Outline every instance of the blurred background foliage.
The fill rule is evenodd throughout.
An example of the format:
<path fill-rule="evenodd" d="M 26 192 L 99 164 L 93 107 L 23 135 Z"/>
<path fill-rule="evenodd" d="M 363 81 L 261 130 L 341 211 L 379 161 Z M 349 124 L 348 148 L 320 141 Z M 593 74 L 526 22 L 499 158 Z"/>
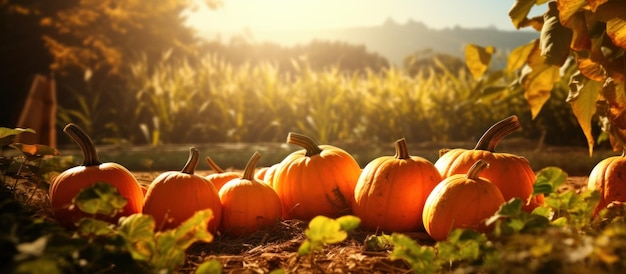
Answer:
<path fill-rule="evenodd" d="M 81 0 L 35 1 L 1 0 L 0 7 L 3 40 L 2 55 L 0 82 L 3 91 L 0 124 L 11 127 L 16 120 L 31 79 L 36 74 L 54 75 L 57 81 L 59 131 L 68 122 L 78 123 L 100 144 L 178 144 L 232 142 L 283 142 L 288 132 L 295 131 L 310 135 L 322 143 L 354 142 L 389 143 L 404 136 L 410 142 L 432 142 L 475 141 L 491 124 L 511 114 L 519 115 L 524 129 L 516 135 L 542 144 L 561 145 L 586 145 L 585 139 L 566 99 L 568 92 L 567 82 L 557 83 L 550 99 L 533 120 L 521 89 L 513 84 L 519 72 L 489 67 L 488 76 L 475 80 L 465 66 L 465 60 L 430 49 L 417 51 L 406 58 L 401 66 L 393 66 L 381 55 L 367 51 L 366 46 L 319 40 L 303 45 L 285 47 L 269 43 L 251 43 L 244 37 L 234 38 L 227 42 L 201 40 L 184 23 L 185 10 L 198 8 L 193 0 L 163 0 L 157 5 L 146 5 L 145 1 Z M 212 8 L 219 8 L 219 1 L 209 0 L 202 3 Z M 561 79 L 569 79 L 572 72 L 564 66 Z M 70 142 L 65 138 L 59 138 L 59 143 Z"/>

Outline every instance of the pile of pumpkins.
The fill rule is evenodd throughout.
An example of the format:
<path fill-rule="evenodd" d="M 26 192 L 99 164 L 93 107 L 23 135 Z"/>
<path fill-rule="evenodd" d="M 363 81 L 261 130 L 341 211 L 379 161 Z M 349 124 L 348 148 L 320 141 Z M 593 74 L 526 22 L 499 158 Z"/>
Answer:
<path fill-rule="evenodd" d="M 362 169 L 352 156 L 340 148 L 329 145 L 318 145 L 311 137 L 289 132 L 287 142 L 304 148 L 290 154 L 282 161 L 269 167 L 256 168 L 260 155 L 254 152 L 242 173 L 224 171 L 209 157 L 205 158 L 215 172 L 205 176 L 193 175 L 199 160 L 199 152 L 191 147 L 189 159 L 181 171 L 169 171 L 161 174 L 144 190 L 131 173 L 118 163 L 100 163 L 93 143 L 87 134 L 74 124 L 68 124 L 64 130 L 81 148 L 84 155 L 84 164 L 67 170 L 52 179 L 49 194 L 52 211 L 60 223 L 71 228 L 84 214 L 70 206 L 75 195 L 82 189 L 97 182 L 109 182 L 129 201 L 123 210 L 114 216 L 95 216 L 100 219 L 114 222 L 121 217 L 139 213 L 152 215 L 159 230 L 175 228 L 198 210 L 209 209 L 213 210 L 213 218 L 207 221 L 209 230 L 235 236 L 245 235 L 276 224 L 283 219 L 309 220 L 318 215 L 333 217 L 352 214 L 360 218 L 363 229 L 390 232 L 426 231 L 435 241 L 445 240 L 453 228 L 469 228 L 484 232 L 490 231 L 484 221 L 495 213 L 504 202 L 518 197 L 525 201 L 523 209 L 529 212 L 543 204 L 543 195 L 532 195 L 535 175 L 526 158 L 517 155 L 495 152 L 495 148 L 503 138 L 521 127 L 517 116 L 510 116 L 493 125 L 482 136 L 474 149 L 453 149 L 442 152 L 435 164 L 422 157 L 410 156 L 405 139 L 395 141 L 396 156 L 382 156 L 371 161 Z M 602 198 L 596 209 L 597 212 L 615 200 L 625 201 L 622 177 L 609 175 L 626 168 L 624 158 L 615 156 L 598 163 L 590 177 L 589 187 L 600 191 Z"/>

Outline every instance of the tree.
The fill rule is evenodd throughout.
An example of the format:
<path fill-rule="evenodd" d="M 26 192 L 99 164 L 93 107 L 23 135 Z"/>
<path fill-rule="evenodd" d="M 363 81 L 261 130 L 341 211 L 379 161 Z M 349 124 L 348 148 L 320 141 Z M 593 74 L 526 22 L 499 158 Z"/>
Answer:
<path fill-rule="evenodd" d="M 568 100 L 587 139 L 590 155 L 595 142 L 592 132 L 592 120 L 598 116 L 615 150 L 623 150 L 626 143 L 626 96 L 624 88 L 624 80 L 626 72 L 626 15 L 626 1 L 616 0 L 560 0 L 549 2 L 547 12 L 541 16 L 528 18 L 529 11 L 536 5 L 544 4 L 546 0 L 516 0 L 509 12 L 513 25 L 517 28 L 531 27 L 541 32 L 541 38 L 519 48 L 511 54 L 519 60 L 518 64 L 523 66 L 518 82 L 525 88 L 525 97 L 530 105 L 534 118 L 548 99 L 554 83 L 560 79 L 559 68 L 570 58 L 574 59 L 579 70 L 571 76 L 569 83 L 570 90 Z"/>

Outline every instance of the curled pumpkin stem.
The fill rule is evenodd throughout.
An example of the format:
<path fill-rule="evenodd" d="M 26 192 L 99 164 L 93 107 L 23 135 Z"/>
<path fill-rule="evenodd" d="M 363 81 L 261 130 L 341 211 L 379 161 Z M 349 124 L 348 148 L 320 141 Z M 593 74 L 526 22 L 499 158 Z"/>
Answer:
<path fill-rule="evenodd" d="M 395 147 L 396 151 L 395 158 L 400 159 L 409 159 L 410 157 L 407 146 L 405 138 L 401 138 L 395 142 Z"/>
<path fill-rule="evenodd" d="M 466 176 L 469 179 L 475 180 L 479 179 L 479 175 L 485 168 L 489 167 L 489 163 L 485 161 L 482 160 L 478 160 L 477 162 L 473 164 L 471 168 L 469 170 Z"/>
<path fill-rule="evenodd" d="M 225 172 L 212 158 L 207 156 L 206 159 L 207 162 L 211 168 L 211 169 L 217 173 L 223 173 Z"/>
<path fill-rule="evenodd" d="M 100 165 L 101 163 L 97 154 L 94 143 L 87 133 L 75 124 L 71 123 L 67 124 L 63 130 L 72 140 L 78 144 L 82 152 L 84 157 L 83 166 L 93 166 Z"/>
<path fill-rule="evenodd" d="M 242 179 L 249 180 L 253 180 L 256 166 L 261 156 L 259 152 L 257 151 L 256 150 L 249 160 L 244 170 L 242 177 Z"/>
<path fill-rule="evenodd" d="M 311 138 L 305 135 L 291 132 L 288 135 L 287 139 L 287 143 L 292 144 L 298 145 L 302 147 L 306 150 L 306 154 L 304 154 L 308 157 L 314 156 L 319 154 L 323 151 L 322 150 L 319 146 L 316 141 L 315 141 Z"/>
<path fill-rule="evenodd" d="M 498 122 L 492 126 L 482 135 L 477 144 L 474 150 L 486 150 L 491 152 L 495 152 L 495 148 L 504 137 L 521 128 L 521 125 L 517 116 L 513 115 Z"/>
<path fill-rule="evenodd" d="M 183 173 L 193 175 L 198 164 L 199 160 L 199 152 L 195 147 L 191 147 L 189 157 L 187 163 L 186 163 L 181 171 Z"/>

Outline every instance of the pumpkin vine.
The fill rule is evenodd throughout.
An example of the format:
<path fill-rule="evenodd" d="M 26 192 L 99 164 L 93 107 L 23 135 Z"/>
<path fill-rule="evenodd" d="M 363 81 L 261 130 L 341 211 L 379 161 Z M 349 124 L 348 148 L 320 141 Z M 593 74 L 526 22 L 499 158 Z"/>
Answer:
<path fill-rule="evenodd" d="M 521 128 L 521 125 L 517 116 L 516 115 L 512 115 L 500 121 L 493 125 L 482 135 L 474 149 L 475 150 L 484 150 L 492 152 L 495 152 L 495 148 L 504 137 Z"/>

